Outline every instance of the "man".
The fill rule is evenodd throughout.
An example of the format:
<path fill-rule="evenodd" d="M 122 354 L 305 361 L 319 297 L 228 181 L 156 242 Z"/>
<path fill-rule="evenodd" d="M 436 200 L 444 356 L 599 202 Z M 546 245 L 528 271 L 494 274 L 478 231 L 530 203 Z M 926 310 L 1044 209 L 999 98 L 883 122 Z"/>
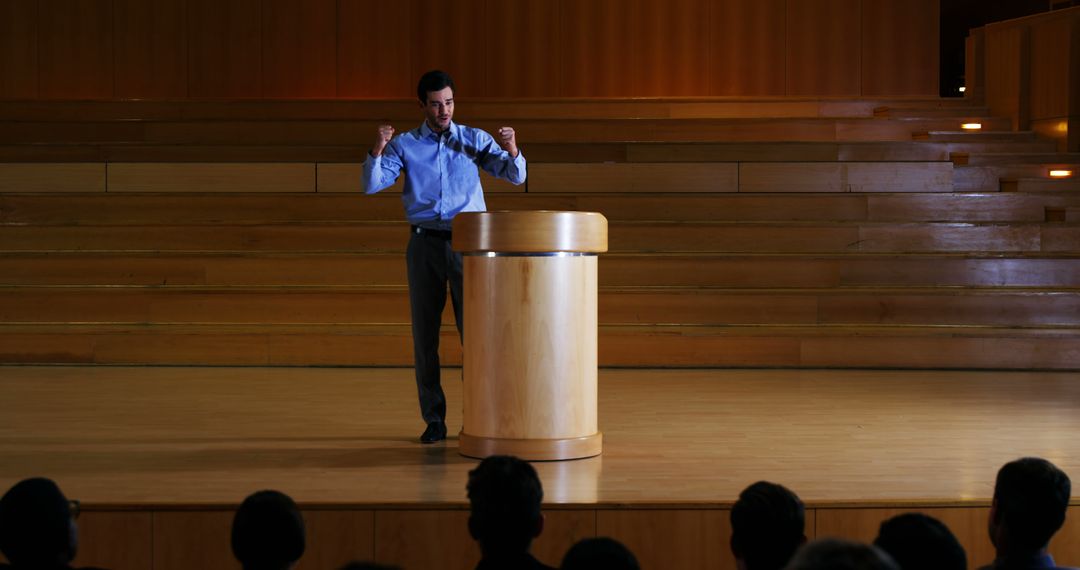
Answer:
<path fill-rule="evenodd" d="M 790 563 L 786 566 L 786 570 L 900 570 L 900 568 L 887 554 L 875 547 L 843 539 L 825 538 L 808 543 L 798 551 Z"/>
<path fill-rule="evenodd" d="M 967 560 L 965 550 L 947 526 L 936 519 L 921 513 L 904 513 L 884 521 L 880 526 L 878 535 L 873 544 L 886 553 L 900 566 L 901 570 L 967 570 Z"/>
<path fill-rule="evenodd" d="M 78 515 L 77 503 L 68 500 L 53 480 L 43 478 L 31 478 L 19 482 L 0 498 L 0 551 L 11 565 L 0 564 L 0 568 L 16 570 L 69 570 L 78 550 L 78 531 L 75 519 Z"/>
<path fill-rule="evenodd" d="M 739 570 L 780 570 L 788 563 L 798 548 L 806 542 L 805 529 L 805 506 L 797 496 L 782 485 L 761 481 L 749 486 L 741 493 L 730 514 L 732 529 L 730 545 Z"/>
<path fill-rule="evenodd" d="M 410 298 L 415 370 L 421 413 L 427 427 L 420 439 L 422 443 L 433 443 L 446 438 L 446 399 L 441 386 L 438 350 L 441 316 L 446 300 L 446 289 L 449 284 L 459 337 L 463 335 L 462 310 L 462 256 L 451 249 L 451 230 L 453 217 L 459 213 L 486 210 L 478 169 L 516 184 L 524 183 L 526 176 L 526 162 L 517 145 L 514 129 L 507 127 L 499 128 L 497 141 L 489 133 L 453 122 L 454 102 L 454 83 L 448 74 L 436 70 L 424 74 L 419 81 L 417 93 L 424 120 L 420 127 L 395 137 L 392 125 L 380 125 L 374 145 L 365 161 L 362 180 L 365 193 L 372 194 L 393 185 L 404 169 L 405 175 L 403 200 L 411 234 L 406 256 Z"/>
<path fill-rule="evenodd" d="M 295 502 L 289 496 L 277 491 L 265 490 L 254 493 L 246 498 L 234 516 L 231 534 L 231 546 L 234 555 L 244 570 L 287 570 L 294 567 L 305 551 L 306 543 L 306 531 L 302 516 Z"/>
<path fill-rule="evenodd" d="M 470 471 L 466 491 L 470 503 L 469 532 L 480 548 L 483 557 L 475 570 L 554 570 L 537 560 L 529 553 L 532 541 L 543 532 L 544 520 L 541 510 L 543 491 L 538 475 L 529 463 L 513 456 L 491 456 L 481 461 L 476 469 Z"/>
<path fill-rule="evenodd" d="M 1051 539 L 1064 523 L 1071 492 L 1071 482 L 1065 473 L 1045 459 L 1028 457 L 1005 464 L 998 472 L 989 519 L 989 534 L 996 551 L 994 564 L 983 568 L 990 570 L 1023 569 L 1050 569 L 1059 568 L 1047 551 Z"/>

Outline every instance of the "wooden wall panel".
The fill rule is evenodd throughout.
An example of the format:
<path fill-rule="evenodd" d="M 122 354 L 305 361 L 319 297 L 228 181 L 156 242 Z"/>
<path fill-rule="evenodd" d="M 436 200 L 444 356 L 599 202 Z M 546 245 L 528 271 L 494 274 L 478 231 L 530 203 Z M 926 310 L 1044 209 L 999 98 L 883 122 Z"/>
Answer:
<path fill-rule="evenodd" d="M 375 560 L 381 563 L 394 565 L 403 568 L 439 568 L 447 570 L 472 570 L 480 559 L 479 549 L 470 536 L 467 527 L 468 511 L 378 511 L 375 515 Z"/>
<path fill-rule="evenodd" d="M 1049 550 L 1054 557 L 1056 562 L 1059 566 L 1074 567 L 1080 566 L 1080 507 L 1072 506 L 1068 509 L 1065 523 L 1052 540 Z"/>
<path fill-rule="evenodd" d="M 260 21 L 260 0 L 188 0 L 188 17 L 187 22 L 189 50 L 188 93 L 190 98 L 242 97 L 261 97 L 262 65 Z"/>
<path fill-rule="evenodd" d="M 907 512 L 917 511 L 936 518 L 948 527 L 964 547 L 968 556 L 968 568 L 978 568 L 992 562 L 994 557 L 993 548 L 987 536 L 987 517 L 990 509 L 984 507 L 978 508 L 967 508 L 891 509 L 816 509 L 817 537 L 841 537 L 868 543 L 872 542 L 877 536 L 881 523 L 894 516 Z"/>
<path fill-rule="evenodd" d="M 39 97 L 47 99 L 112 98 L 114 94 L 114 45 L 112 0 L 39 0 L 38 19 Z"/>
<path fill-rule="evenodd" d="M 73 565 L 80 567 L 85 566 L 105 568 L 112 570 L 145 570 L 152 567 L 153 556 L 152 549 L 152 513 L 134 511 L 112 512 L 89 511 L 82 514 L 78 520 L 79 534 L 79 551 Z"/>
<path fill-rule="evenodd" d="M 712 3 L 709 46 L 710 52 L 710 79 L 708 95 L 732 96 L 751 94 L 765 96 L 783 96 L 785 92 L 785 37 L 786 21 L 781 15 L 785 13 L 786 0 L 730 0 Z"/>
<path fill-rule="evenodd" d="M 1074 23 L 1067 18 L 1040 21 L 1032 25 L 1030 36 L 1030 62 L 1030 99 L 1031 111 L 1030 118 L 1034 120 L 1063 117 L 1069 115 L 1070 50 L 1071 34 Z"/>
<path fill-rule="evenodd" d="M 115 95 L 119 98 L 187 98 L 188 62 L 186 15 L 186 2 L 182 0 L 114 0 L 114 9 L 116 44 L 116 78 Z"/>
<path fill-rule="evenodd" d="M 519 0 L 512 2 L 497 0 L 488 0 L 483 16 L 485 29 L 484 34 L 488 47 L 481 58 L 487 62 L 488 70 L 486 95 L 494 97 L 555 97 L 559 95 L 559 2 L 548 0 Z"/>
<path fill-rule="evenodd" d="M 629 16 L 625 0 L 593 0 L 586 2 L 560 2 L 559 26 L 561 33 L 559 54 L 561 95 L 571 97 L 584 97 L 627 96 L 634 95 L 631 76 L 642 71 L 628 55 L 635 52 L 634 43 L 638 40 L 630 35 Z"/>
<path fill-rule="evenodd" d="M 0 3 L 0 99 L 33 99 L 38 95 L 37 0 L 6 0 Z"/>
<path fill-rule="evenodd" d="M 297 570 L 318 570 L 339 568 L 351 561 L 371 561 L 374 557 L 374 511 L 325 510 L 327 511 L 304 511 L 307 546 L 304 555 L 296 567 Z"/>
<path fill-rule="evenodd" d="M 597 516 L 597 535 L 611 537 L 625 544 L 636 556 L 642 568 L 703 568 L 731 570 L 737 567 L 728 547 L 731 533 L 729 510 L 637 510 L 633 511 L 598 511 Z"/>
<path fill-rule="evenodd" d="M 189 570 L 193 568 L 218 568 L 223 569 L 240 568 L 232 555 L 230 539 L 234 511 L 217 511 L 213 512 L 197 511 L 178 511 L 174 512 L 155 512 L 153 519 L 153 570 Z"/>
<path fill-rule="evenodd" d="M 1029 35 L 1027 29 L 1017 28 L 1003 28 L 999 26 L 987 26 L 985 34 L 986 72 L 986 104 L 994 115 L 1012 117 L 1014 129 L 1026 128 L 1028 119 L 1028 69 Z"/>
<path fill-rule="evenodd" d="M 786 62 L 787 96 L 859 96 L 861 82 L 860 77 L 860 0 L 802 0 L 787 3 Z"/>
<path fill-rule="evenodd" d="M 939 0 L 863 0 L 862 5 L 861 96 L 919 96 L 936 97 L 938 93 L 939 69 Z"/>
<path fill-rule="evenodd" d="M 633 96 L 689 96 L 707 93 L 709 81 L 708 49 L 702 49 L 709 44 L 710 5 L 716 3 L 711 0 L 670 0 L 662 3 L 651 0 L 630 0 L 622 9 L 629 14 L 629 37 L 634 38 L 628 56 L 635 70 L 630 76 Z"/>
<path fill-rule="evenodd" d="M 406 1 L 386 2 L 382 0 L 340 0 L 338 5 L 337 56 L 337 93 L 339 97 L 413 97 L 418 77 L 414 77 L 411 66 L 412 44 L 410 37 L 416 24 L 412 17 L 411 2 Z"/>
<path fill-rule="evenodd" d="M 417 79 L 428 70 L 440 69 L 452 75 L 457 88 L 455 94 L 464 99 L 483 96 L 486 91 L 486 81 L 490 64 L 487 54 L 489 50 L 496 49 L 487 38 L 483 22 L 479 15 L 483 13 L 486 0 L 457 0 L 452 6 L 427 3 L 415 0 L 409 34 L 409 40 L 413 45 L 411 74 L 414 94 Z"/>
<path fill-rule="evenodd" d="M 262 39 L 262 96 L 270 98 L 310 97 L 333 98 L 337 92 L 337 0 L 307 0 L 301 3 L 294 0 L 262 0 L 261 15 Z"/>

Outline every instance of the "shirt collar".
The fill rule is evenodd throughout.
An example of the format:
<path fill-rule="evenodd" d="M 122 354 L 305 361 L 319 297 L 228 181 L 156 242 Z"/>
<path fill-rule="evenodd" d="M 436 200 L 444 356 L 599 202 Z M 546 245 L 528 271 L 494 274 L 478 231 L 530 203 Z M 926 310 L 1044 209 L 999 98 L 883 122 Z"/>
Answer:
<path fill-rule="evenodd" d="M 438 135 L 446 136 L 444 133 L 437 133 L 430 128 L 430 127 L 425 120 L 421 125 L 420 130 L 421 138 L 426 139 Z M 458 125 L 451 120 L 448 130 L 451 137 L 457 138 L 457 133 Z"/>

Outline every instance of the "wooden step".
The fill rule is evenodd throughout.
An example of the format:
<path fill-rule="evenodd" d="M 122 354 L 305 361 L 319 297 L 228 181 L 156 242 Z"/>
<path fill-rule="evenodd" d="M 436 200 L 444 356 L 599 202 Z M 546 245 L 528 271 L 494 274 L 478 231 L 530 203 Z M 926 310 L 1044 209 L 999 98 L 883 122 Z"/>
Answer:
<path fill-rule="evenodd" d="M 1080 153 L 1059 153 L 1055 152 L 1037 153 L 999 153 L 982 152 L 978 153 L 971 153 L 966 156 L 965 164 L 973 166 L 988 166 L 1022 164 L 1036 164 L 1042 166 L 1047 171 L 1058 166 L 1067 167 L 1080 164 Z"/>
<path fill-rule="evenodd" d="M 899 105 L 887 105 L 876 107 L 873 112 L 875 117 L 902 118 L 916 118 L 939 117 L 959 118 L 968 121 L 975 121 L 987 118 L 991 116 L 989 108 L 980 106 L 964 106 L 934 107 Z"/>
<path fill-rule="evenodd" d="M 838 255 L 724 254 L 619 254 L 603 254 L 599 264 L 599 280 L 601 287 L 695 287 L 768 288 L 887 287 L 1080 288 L 1080 264 L 1075 256 L 1010 256 L 847 254 Z M 29 254 L 9 252 L 0 258 L 0 286 L 95 286 L 314 287 L 406 286 L 405 264 L 401 254 L 294 254 L 70 253 Z"/>
<path fill-rule="evenodd" d="M 568 210 L 601 212 L 611 221 L 795 221 L 986 222 L 997 221 L 1044 222 L 1044 209 L 1080 205 L 1080 195 L 1061 192 L 991 193 L 917 194 L 704 194 L 654 193 L 622 194 L 501 193 L 485 196 L 490 210 Z M 373 221 L 400 222 L 404 215 L 399 195 L 386 192 L 375 195 L 230 193 L 173 195 L 167 194 L 0 194 L 0 225 L 118 225 L 252 223 L 359 222 Z"/>
<path fill-rule="evenodd" d="M 612 252 L 821 253 L 866 252 L 884 253 L 987 252 L 1080 252 L 1080 225 L 1055 223 L 921 223 L 797 223 L 617 222 L 609 224 L 609 244 Z M 406 224 L 367 222 L 350 224 L 330 223 L 230 225 L 74 226 L 37 227 L 21 226 L 0 226 L 0 246 L 5 252 L 90 251 L 155 252 L 159 251 L 186 252 L 216 251 L 230 252 L 403 252 L 409 235 Z"/>
<path fill-rule="evenodd" d="M 1001 291 L 978 289 L 880 289 L 858 290 L 822 289 L 771 289 L 647 288 L 603 288 L 599 294 L 599 323 L 606 325 L 861 325 L 1067 327 L 1080 326 L 1080 291 Z M 6 287 L 0 297 L 0 323 L 200 324 L 407 324 L 411 321 L 406 287 L 266 288 L 137 287 L 38 287 Z M 452 311 L 447 307 L 443 319 L 452 323 Z"/>
<path fill-rule="evenodd" d="M 870 117 L 876 108 L 915 108 L 951 112 L 955 109 L 969 109 L 973 104 L 962 99 L 826 99 L 783 97 L 681 97 L 677 98 L 471 98 L 460 103 L 459 111 L 473 118 L 502 119 L 527 118 L 607 118 L 828 117 Z M 295 120 L 303 119 L 352 120 L 369 118 L 404 119 L 419 118 L 415 99 L 399 99 L 316 99 L 268 100 L 264 99 L 202 100 L 0 101 L 0 120 L 36 120 L 101 121 L 130 119 L 157 120 Z"/>
<path fill-rule="evenodd" d="M 637 142 L 595 143 L 555 142 L 548 143 L 528 142 L 522 147 L 530 164 L 546 163 L 625 162 L 799 162 L 824 161 L 946 161 L 954 153 L 1004 152 L 1027 153 L 1054 152 L 1057 146 L 1053 141 L 1031 140 L 1022 142 L 941 142 L 915 141 L 697 142 L 691 143 Z M 309 162 L 354 163 L 362 160 L 366 147 L 359 144 L 258 145 L 252 144 L 223 145 L 126 143 L 98 144 L 45 143 L 0 145 L 0 162 L 20 163 L 135 162 L 175 163 L 180 162 Z"/>
<path fill-rule="evenodd" d="M 1000 182 L 1002 191 L 1013 192 L 1050 193 L 1075 192 L 1080 192 L 1080 175 L 1074 173 L 1073 177 L 1065 179 L 1053 179 L 1044 177 L 1032 178 L 1002 179 Z"/>
<path fill-rule="evenodd" d="M 984 122 L 982 130 L 973 131 L 951 130 L 916 132 L 914 139 L 932 142 L 959 143 L 994 142 L 1015 142 L 1022 143 L 1039 141 L 1038 135 L 1031 131 L 1011 131 L 1007 129 L 992 129 Z"/>
<path fill-rule="evenodd" d="M 987 192 L 1001 189 L 1001 181 L 1006 180 L 1028 178 L 1044 178 L 1049 180 L 1047 167 L 1039 164 L 1002 164 L 990 166 L 959 166 L 954 168 L 953 173 L 954 187 L 957 191 L 970 192 Z M 1080 171 L 1080 164 L 1069 166 L 1075 171 Z"/>
<path fill-rule="evenodd" d="M 603 326 L 599 328 L 599 362 L 600 366 L 759 367 L 1011 369 L 1080 370 L 1080 331 L 1072 328 L 1048 329 L 1017 329 L 1009 327 L 775 327 Z M 302 326 L 142 325 L 0 325 L 0 362 L 11 364 L 92 364 L 346 366 L 412 366 L 412 347 L 409 326 Z M 444 366 L 460 366 L 461 352 L 456 330 L 443 326 L 441 356 Z"/>
<path fill-rule="evenodd" d="M 871 118 L 675 119 L 519 119 L 513 123 L 521 145 L 544 142 L 649 142 L 770 141 L 910 141 L 917 132 L 936 132 L 958 127 L 952 119 L 877 119 Z M 380 121 L 321 121 L 300 120 L 296 121 L 199 121 L 29 122 L 13 121 L 0 124 L 0 144 L 153 142 L 176 144 L 299 144 L 332 145 L 353 144 L 366 149 Z M 505 125 L 506 121 L 469 121 L 463 116 L 462 123 L 492 132 Z M 985 128 L 1003 130 L 1009 128 L 1009 119 L 993 119 L 984 123 Z M 398 121 L 394 126 L 400 133 L 415 128 L 421 121 Z"/>

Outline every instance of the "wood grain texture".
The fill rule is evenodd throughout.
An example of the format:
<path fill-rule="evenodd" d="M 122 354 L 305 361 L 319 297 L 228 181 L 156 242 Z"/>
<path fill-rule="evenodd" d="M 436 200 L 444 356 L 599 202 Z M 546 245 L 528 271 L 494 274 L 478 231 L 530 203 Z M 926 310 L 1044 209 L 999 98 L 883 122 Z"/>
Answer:
<path fill-rule="evenodd" d="M 296 566 L 297 570 L 317 570 L 331 568 L 339 568 L 351 561 L 360 561 L 373 560 L 375 555 L 375 512 L 370 510 L 305 510 L 303 512 L 306 533 L 307 547 L 303 556 Z"/>
<path fill-rule="evenodd" d="M 638 71 L 628 54 L 635 52 L 637 39 L 632 35 L 630 22 L 631 14 L 623 0 L 594 0 L 587 2 L 561 2 L 559 15 L 560 41 L 559 57 L 561 74 L 560 79 L 561 95 L 569 97 L 597 97 L 621 95 L 635 96 L 633 76 Z"/>
<path fill-rule="evenodd" d="M 529 180 L 529 192 L 569 193 L 688 192 L 715 193 L 720 192 L 735 192 L 738 188 L 738 165 L 734 163 L 611 163 L 589 164 L 559 163 L 530 165 Z"/>
<path fill-rule="evenodd" d="M 861 4 L 861 96 L 867 97 L 885 94 L 892 96 L 938 96 L 940 0 L 863 0 Z"/>
<path fill-rule="evenodd" d="M 34 99 L 38 97 L 38 35 L 37 0 L 10 0 L 0 4 L 0 99 Z"/>
<path fill-rule="evenodd" d="M 487 69 L 486 84 L 483 95 L 490 97 L 556 97 L 562 93 L 559 70 L 562 31 L 559 26 L 559 11 L 565 2 L 546 0 L 520 0 L 513 2 L 486 0 L 484 13 L 476 15 L 484 21 L 482 36 L 485 47 L 479 59 Z"/>
<path fill-rule="evenodd" d="M 89 511 L 81 514 L 77 522 L 79 531 L 79 546 L 78 555 L 74 562 L 75 566 L 89 566 L 107 568 L 114 570 L 144 570 L 153 566 L 153 514 L 149 512 L 110 511 Z"/>
<path fill-rule="evenodd" d="M 188 96 L 188 53 L 187 4 L 180 0 L 158 0 L 151 2 L 140 0 L 115 0 L 113 6 L 115 22 L 116 46 L 116 80 L 115 97 L 120 98 L 162 98 L 183 99 Z"/>
<path fill-rule="evenodd" d="M 309 0 L 302 2 L 291 0 L 261 0 L 262 96 L 268 98 L 322 97 L 331 98 L 337 95 L 338 6 L 336 0 Z"/>
<path fill-rule="evenodd" d="M 194 568 L 236 568 L 238 564 L 233 557 L 230 540 L 232 523 L 235 512 L 222 510 L 210 512 L 173 512 L 155 513 L 153 520 L 153 569 L 158 570 L 178 570 Z M 245 490 L 237 494 L 236 503 L 253 490 Z"/>
<path fill-rule="evenodd" d="M 1072 61 L 1070 46 L 1073 41 L 1072 34 L 1076 32 L 1080 14 L 1071 18 L 1062 18 L 1038 22 L 1032 25 L 1030 38 L 1030 100 L 1031 110 L 1030 117 L 1033 121 L 1041 119 L 1062 118 L 1070 114 L 1070 96 L 1077 98 L 1076 93 L 1070 94 L 1071 70 L 1075 70 L 1080 63 Z"/>
<path fill-rule="evenodd" d="M 731 531 L 729 511 L 715 510 L 658 510 L 654 511 L 598 511 L 597 516 L 597 535 L 613 537 L 624 544 L 635 554 L 642 568 L 711 568 L 733 570 L 737 567 L 728 547 Z"/>
<path fill-rule="evenodd" d="M 990 25 L 986 27 L 985 37 L 986 57 L 985 71 L 986 75 L 986 104 L 994 115 L 1010 117 L 1014 131 L 1026 128 L 1028 116 L 1030 63 L 1029 59 L 1030 47 L 1029 30 L 1021 28 L 1010 28 Z"/>
<path fill-rule="evenodd" d="M 560 211 L 489 211 L 485 212 L 463 212 L 454 218 L 454 250 L 465 253 L 488 252 L 517 253 L 581 252 L 601 253 L 608 250 L 608 222 L 603 215 L 592 212 Z"/>
<path fill-rule="evenodd" d="M 315 165 L 308 163 L 259 163 L 255 164 L 173 163 L 113 163 L 108 165 L 109 177 L 108 192 L 222 192 L 226 193 L 245 192 L 302 192 L 315 193 Z"/>
<path fill-rule="evenodd" d="M 785 34 L 786 24 L 786 0 L 730 0 L 711 3 L 710 50 L 710 81 L 708 93 L 712 95 L 732 96 L 753 94 L 763 96 L 782 96 L 786 94 Z"/>
<path fill-rule="evenodd" d="M 187 3 L 188 17 L 187 23 L 189 52 L 188 69 L 188 96 L 195 99 L 204 98 L 237 97 L 246 98 L 262 96 L 262 67 L 261 0 L 193 0 Z"/>
<path fill-rule="evenodd" d="M 106 165 L 98 163 L 42 163 L 36 164 L 0 163 L 0 192 L 66 193 L 70 192 L 87 193 L 106 192 Z"/>
<path fill-rule="evenodd" d="M 412 18 L 407 36 L 412 44 L 411 61 L 411 93 L 415 93 L 415 85 L 422 74 L 430 70 L 439 69 L 450 74 L 455 82 L 455 98 L 462 101 L 481 96 L 486 92 L 490 63 L 483 55 L 491 48 L 483 20 L 479 15 L 484 12 L 486 0 L 457 0 L 450 9 L 418 1 L 414 3 Z"/>
<path fill-rule="evenodd" d="M 39 98 L 112 98 L 115 94 L 114 76 L 115 70 L 113 5 L 111 0 L 38 0 L 38 48 Z"/>
<path fill-rule="evenodd" d="M 337 96 L 342 97 L 405 97 L 415 102 L 415 89 L 418 76 L 414 76 L 411 64 L 414 49 L 411 41 L 402 41 L 414 34 L 413 1 L 385 2 L 378 0 L 339 0 L 337 23 Z"/>
<path fill-rule="evenodd" d="M 710 7 L 717 2 L 706 0 L 669 0 L 663 3 L 650 0 L 629 0 L 619 10 L 629 15 L 629 58 L 634 68 L 642 70 L 630 75 L 631 93 L 635 96 L 681 96 L 700 95 L 709 91 L 709 63 L 710 50 L 704 47 L 710 44 Z"/>
<path fill-rule="evenodd" d="M 786 96 L 854 96 L 860 93 L 861 85 L 860 62 L 861 26 L 860 0 L 816 0 L 808 2 L 788 2 L 786 14 Z"/>

